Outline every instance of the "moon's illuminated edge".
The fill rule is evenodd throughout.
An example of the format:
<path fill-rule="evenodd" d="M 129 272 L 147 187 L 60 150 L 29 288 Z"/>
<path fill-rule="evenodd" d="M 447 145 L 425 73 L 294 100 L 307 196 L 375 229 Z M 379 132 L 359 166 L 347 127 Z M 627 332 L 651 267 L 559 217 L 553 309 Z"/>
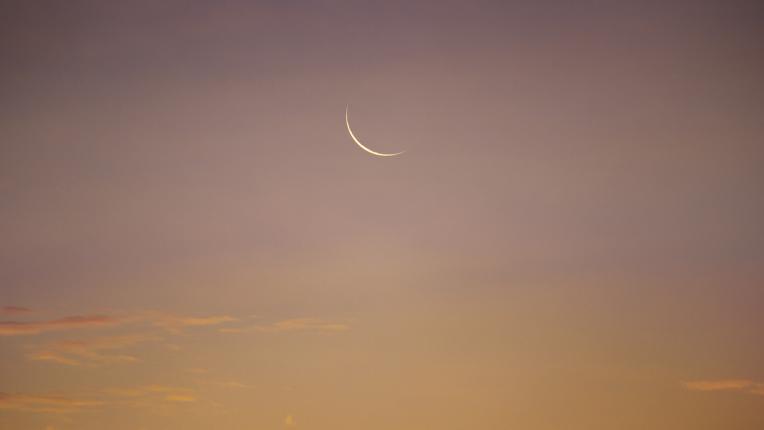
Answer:
<path fill-rule="evenodd" d="M 404 153 L 405 151 L 394 153 L 382 153 L 374 151 L 367 147 L 362 144 L 357 138 L 354 134 L 349 124 L 348 114 L 349 108 L 349 104 L 346 108 L 346 113 L 345 117 L 347 129 L 351 137 L 356 144 L 361 148 L 367 152 L 374 155 L 384 157 L 390 157 L 399 155 Z"/>

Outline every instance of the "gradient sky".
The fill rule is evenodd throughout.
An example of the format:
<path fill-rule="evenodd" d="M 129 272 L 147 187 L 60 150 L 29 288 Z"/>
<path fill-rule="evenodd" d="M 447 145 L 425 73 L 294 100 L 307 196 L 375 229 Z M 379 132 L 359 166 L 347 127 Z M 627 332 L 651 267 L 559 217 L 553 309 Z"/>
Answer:
<path fill-rule="evenodd" d="M 115 1 L 3 2 L 0 9 L 0 427 L 19 430 L 384 429 L 672 429 L 764 429 L 764 198 L 764 8 L 755 1 L 524 1 L 520 2 L 382 1 L 243 2 Z M 354 145 L 343 124 L 347 104 L 355 134 L 376 151 L 407 153 L 393 158 L 374 157 Z"/>

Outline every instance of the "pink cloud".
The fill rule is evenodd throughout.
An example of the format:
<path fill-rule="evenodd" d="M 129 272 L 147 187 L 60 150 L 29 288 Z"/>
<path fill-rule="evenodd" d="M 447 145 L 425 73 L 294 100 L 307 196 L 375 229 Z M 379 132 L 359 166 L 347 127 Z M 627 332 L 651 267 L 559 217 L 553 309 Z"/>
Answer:
<path fill-rule="evenodd" d="M 201 327 L 217 325 L 235 321 L 237 319 L 226 315 L 207 316 L 203 317 L 181 316 L 169 314 L 151 313 L 149 317 L 153 325 L 160 327 L 172 332 L 176 332 L 187 327 Z"/>
<path fill-rule="evenodd" d="M 225 315 L 196 317 L 175 315 L 158 312 L 145 312 L 117 317 L 105 315 L 82 315 L 70 316 L 58 319 L 45 321 L 0 321 L 0 336 L 33 335 L 55 331 L 108 326 L 119 324 L 149 323 L 155 326 L 160 327 L 172 332 L 177 332 L 187 327 L 198 327 L 218 325 L 237 320 L 235 318 Z M 11 311 L 18 313 L 20 311 Z"/>
<path fill-rule="evenodd" d="M 31 335 L 54 331 L 106 326 L 116 324 L 119 320 L 109 316 L 101 315 L 85 315 L 83 316 L 70 316 L 55 320 L 31 322 L 7 321 L 0 321 L 0 336 L 8 336 Z"/>
<path fill-rule="evenodd" d="M 22 314 L 31 313 L 32 311 L 31 309 L 23 307 L 15 306 L 5 306 L 1 308 L 0 307 L 0 312 L 1 314 L 10 315 Z"/>
<path fill-rule="evenodd" d="M 228 333 L 261 332 L 280 332 L 303 331 L 326 332 L 342 332 L 350 330 L 350 327 L 346 324 L 341 323 L 329 322 L 320 319 L 312 318 L 294 318 L 280 321 L 266 325 L 258 325 L 249 327 L 227 328 L 221 328 L 219 332 Z"/>

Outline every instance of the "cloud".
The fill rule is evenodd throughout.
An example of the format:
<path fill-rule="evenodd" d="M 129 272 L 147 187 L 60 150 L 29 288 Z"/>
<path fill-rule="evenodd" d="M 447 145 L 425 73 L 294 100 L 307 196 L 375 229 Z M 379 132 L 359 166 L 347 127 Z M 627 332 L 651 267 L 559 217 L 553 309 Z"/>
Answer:
<path fill-rule="evenodd" d="M 0 321 L 0 336 L 34 335 L 47 332 L 85 328 L 100 327 L 117 324 L 119 320 L 110 316 L 102 315 L 85 315 L 83 316 L 71 316 L 53 320 L 33 322 L 5 321 Z"/>
<path fill-rule="evenodd" d="M 106 315 L 75 315 L 53 320 L 28 322 L 22 321 L 0 321 L 0 336 L 34 335 L 48 332 L 87 328 L 97 328 L 122 324 L 148 323 L 174 333 L 180 332 L 183 328 L 219 325 L 228 322 L 236 321 L 237 319 L 226 315 L 218 316 L 181 316 L 156 312 L 142 312 L 133 314 L 122 315 L 118 317 Z M 23 313 L 26 308 L 12 307 L 4 307 L 3 313 L 16 313 Z"/>
<path fill-rule="evenodd" d="M 78 412 L 84 409 L 102 405 L 103 402 L 95 400 L 89 400 L 53 395 L 40 395 L 0 393 L 0 409 L 46 413 L 69 413 Z"/>
<path fill-rule="evenodd" d="M 351 330 L 348 325 L 340 323 L 331 323 L 320 319 L 310 318 L 294 318 L 280 321 L 266 325 L 259 325 L 248 327 L 238 327 L 222 328 L 218 331 L 225 333 L 267 332 L 280 332 L 303 331 L 326 332 L 341 332 Z"/>
<path fill-rule="evenodd" d="M 73 339 L 51 342 L 41 346 L 33 344 L 31 353 L 26 355 L 29 359 L 73 366 L 87 364 L 127 363 L 139 361 L 135 356 L 112 353 L 151 340 L 159 340 L 167 334 L 180 334 L 187 328 L 220 325 L 237 319 L 226 315 L 200 316 L 184 316 L 151 311 L 146 312 L 121 313 L 114 315 L 77 315 L 42 321 L 0 321 L 0 336 L 31 336 L 54 332 L 60 332 L 83 329 L 94 329 L 113 328 L 117 326 L 143 326 L 137 330 L 157 332 L 160 327 L 164 332 L 152 335 L 141 333 L 118 336 L 104 336 L 85 339 Z M 171 349 L 180 350 L 179 346 L 167 342 L 166 346 Z"/>
<path fill-rule="evenodd" d="M 187 388 L 170 386 L 158 384 L 149 384 L 147 385 L 143 385 L 124 388 L 113 388 L 104 390 L 104 393 L 119 397 L 134 397 L 141 396 L 152 393 L 158 393 L 162 394 L 169 393 L 186 393 L 192 391 L 191 389 Z"/>
<path fill-rule="evenodd" d="M 764 396 L 764 383 L 756 383 L 751 389 L 750 387 L 749 393 L 756 395 L 763 396 Z"/>
<path fill-rule="evenodd" d="M 142 408 L 153 409 L 172 407 L 174 405 L 198 402 L 195 389 L 155 384 L 130 387 L 109 388 L 94 392 L 90 392 L 88 396 L 77 397 L 66 395 L 15 393 L 6 393 L 0 392 L 0 410 L 10 410 L 33 413 L 56 414 L 67 414 L 104 407 Z"/>
<path fill-rule="evenodd" d="M 746 388 L 754 384 L 751 380 L 735 379 L 726 379 L 724 380 L 706 380 L 686 382 L 684 384 L 687 389 L 698 391 L 711 391 L 734 390 L 738 390 Z"/>
<path fill-rule="evenodd" d="M 118 336 L 105 336 L 79 340 L 63 340 L 50 343 L 29 354 L 28 358 L 33 360 L 48 361 L 66 365 L 99 364 L 127 363 L 139 361 L 136 357 L 129 355 L 106 353 L 110 351 L 116 351 L 129 348 L 141 343 L 160 339 L 156 336 L 148 334 L 130 334 Z"/>
<path fill-rule="evenodd" d="M 284 426 L 288 427 L 292 427 L 296 425 L 296 422 L 292 415 L 287 415 L 284 419 Z"/>
<path fill-rule="evenodd" d="M 233 380 L 203 380 L 198 383 L 202 384 L 206 384 L 212 386 L 224 388 L 239 389 L 244 389 L 253 388 L 254 386 L 243 383 L 239 381 Z"/>
<path fill-rule="evenodd" d="M 181 394 L 167 394 L 169 395 L 165 396 L 164 400 L 168 401 L 177 402 L 195 402 L 197 398 L 193 395 Z"/>
<path fill-rule="evenodd" d="M 5 306 L 1 308 L 0 309 L 0 314 L 8 315 L 25 314 L 30 313 L 33 311 L 31 309 L 23 307 L 15 306 Z"/>
<path fill-rule="evenodd" d="M 124 388 L 115 388 L 107 389 L 103 391 L 106 395 L 116 399 L 114 402 L 120 405 L 132 407 L 154 407 L 162 403 L 189 403 L 197 401 L 196 391 L 190 388 L 169 386 L 154 384 L 146 385 Z"/>
<path fill-rule="evenodd" d="M 171 332 L 176 333 L 182 329 L 188 327 L 199 327 L 219 325 L 224 323 L 236 321 L 238 319 L 225 315 L 200 317 L 182 316 L 169 314 L 151 313 L 147 316 L 155 326 L 163 328 Z"/>
<path fill-rule="evenodd" d="M 221 387 L 228 388 L 251 388 L 254 386 L 246 384 L 245 384 L 241 382 L 232 380 L 229 380 L 225 381 L 217 381 L 213 382 L 213 384 Z"/>
<path fill-rule="evenodd" d="M 206 368 L 188 368 L 183 370 L 187 373 L 198 376 L 195 380 L 197 384 L 202 385 L 224 388 L 241 389 L 253 388 L 253 385 L 246 384 L 237 380 L 212 378 L 209 377 L 212 372 Z"/>
<path fill-rule="evenodd" d="M 717 391 L 732 391 L 745 392 L 751 394 L 764 396 L 764 383 L 760 383 L 747 379 L 720 379 L 718 380 L 701 380 L 685 382 L 683 384 L 686 389 L 694 391 L 712 392 Z"/>

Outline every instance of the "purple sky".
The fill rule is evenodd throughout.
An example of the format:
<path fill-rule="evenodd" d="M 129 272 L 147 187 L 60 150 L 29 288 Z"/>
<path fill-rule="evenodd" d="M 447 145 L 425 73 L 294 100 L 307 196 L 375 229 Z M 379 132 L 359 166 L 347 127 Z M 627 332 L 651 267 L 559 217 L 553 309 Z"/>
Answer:
<path fill-rule="evenodd" d="M 754 1 L 340 2 L 16 2 L 0 5 L 0 307 L 0 427 L 39 429 L 231 428 L 387 429 L 391 428 L 662 429 L 758 429 L 764 427 L 764 193 L 764 105 L 763 8 Z M 377 158 L 355 147 L 343 124 L 347 104 L 354 131 L 366 145 L 381 152 L 407 151 L 399 157 Z"/>

